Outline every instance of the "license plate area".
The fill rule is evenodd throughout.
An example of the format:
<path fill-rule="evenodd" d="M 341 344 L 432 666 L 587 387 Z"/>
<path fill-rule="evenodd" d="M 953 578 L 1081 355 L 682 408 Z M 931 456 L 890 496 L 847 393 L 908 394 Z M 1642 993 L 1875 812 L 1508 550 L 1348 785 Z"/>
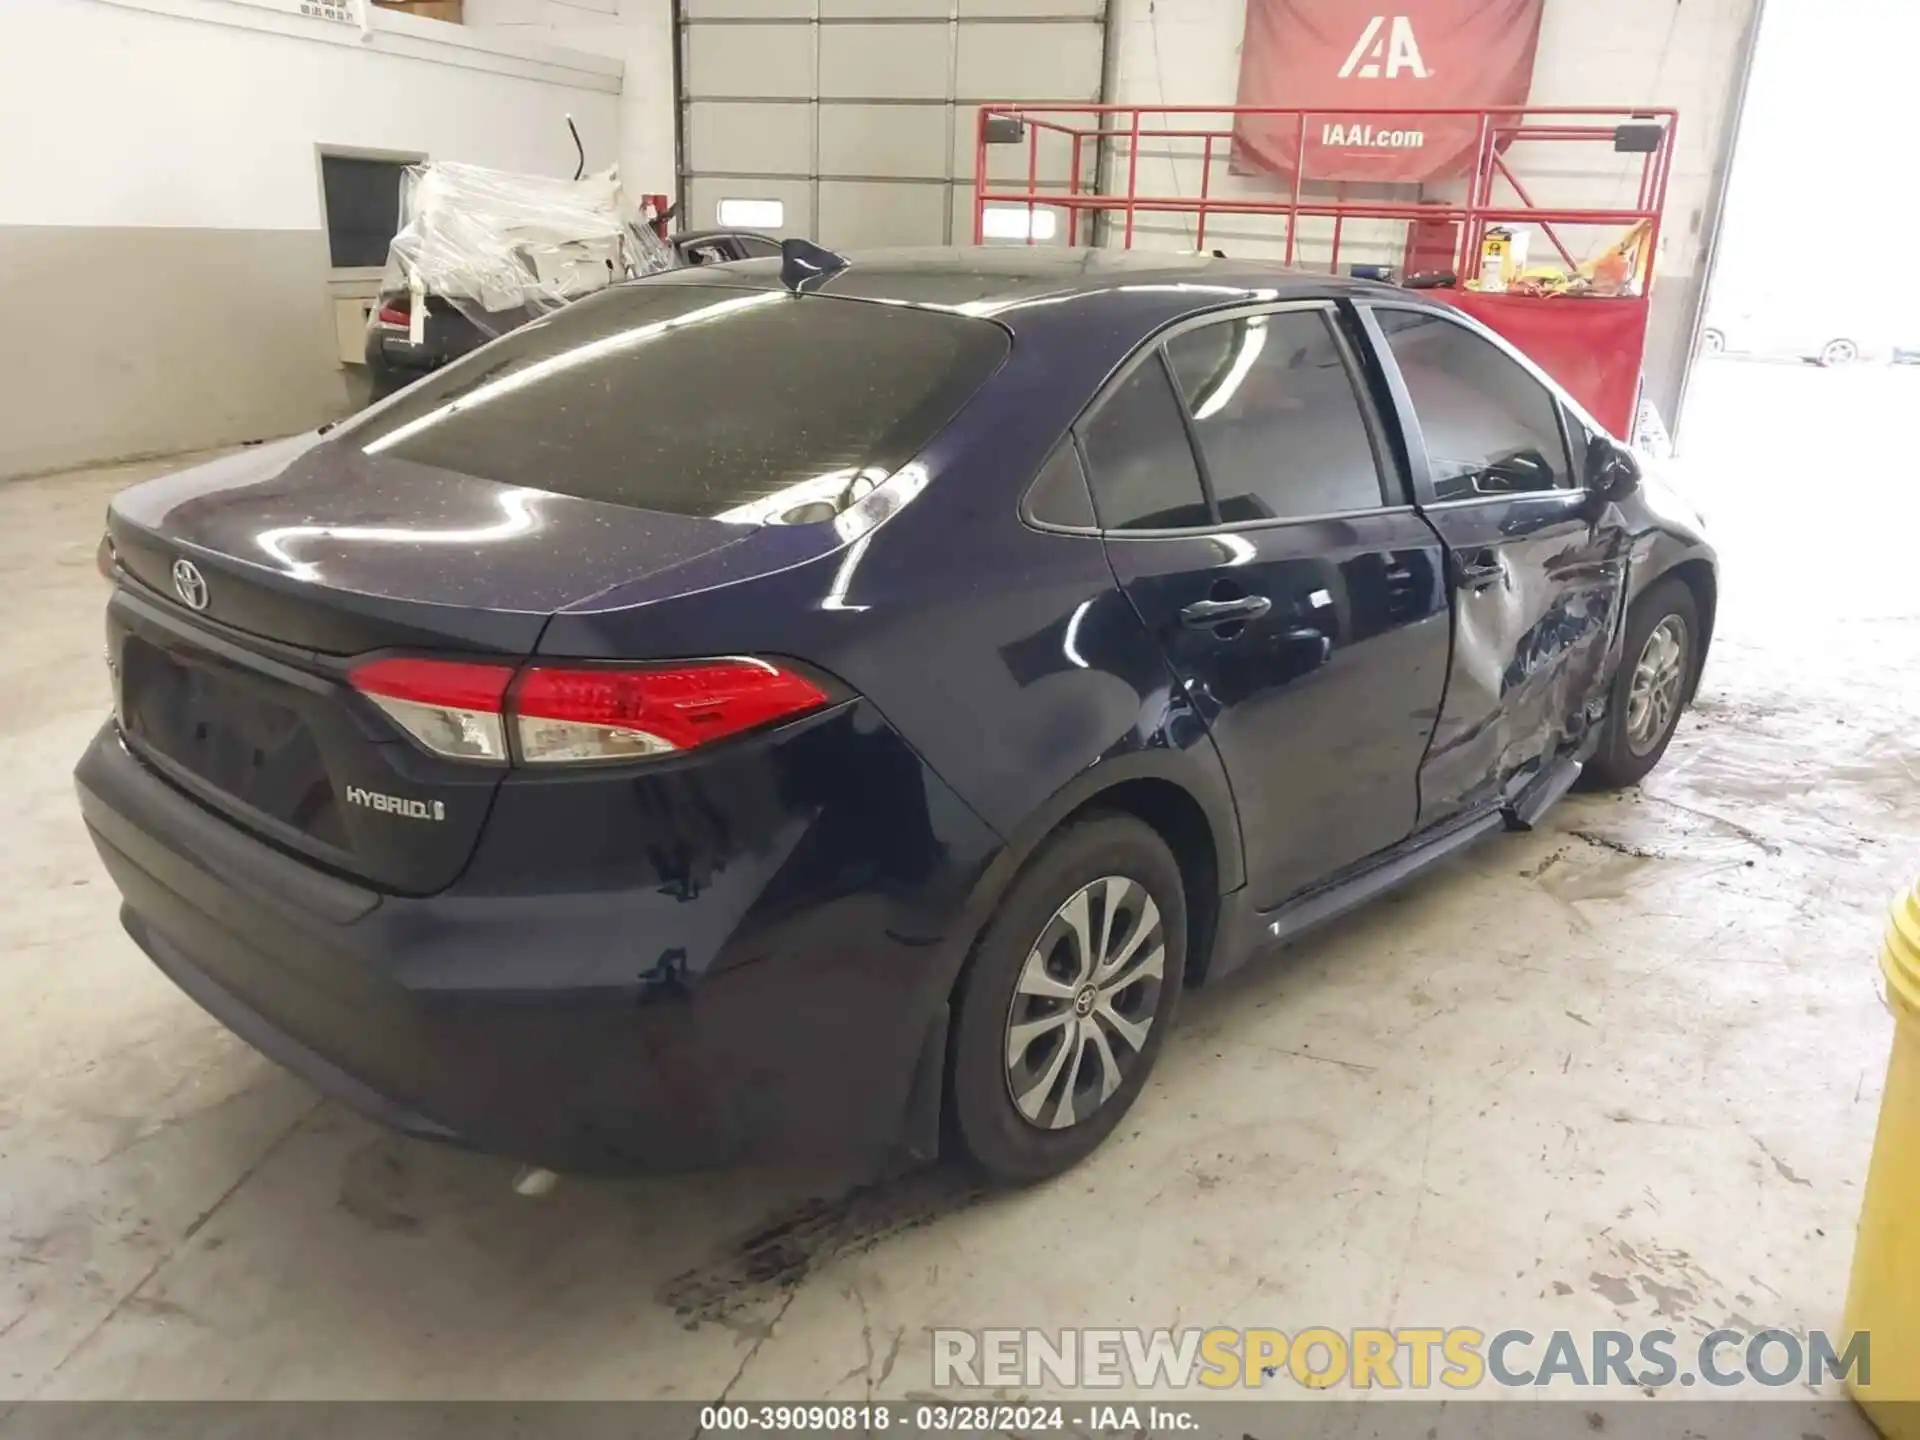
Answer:
<path fill-rule="evenodd" d="M 270 683 L 226 666 L 213 656 L 155 642 L 137 633 L 124 633 L 118 654 L 121 727 L 130 740 L 227 798 L 333 848 L 347 849 L 349 840 L 320 746 L 297 711 L 273 698 Z"/>

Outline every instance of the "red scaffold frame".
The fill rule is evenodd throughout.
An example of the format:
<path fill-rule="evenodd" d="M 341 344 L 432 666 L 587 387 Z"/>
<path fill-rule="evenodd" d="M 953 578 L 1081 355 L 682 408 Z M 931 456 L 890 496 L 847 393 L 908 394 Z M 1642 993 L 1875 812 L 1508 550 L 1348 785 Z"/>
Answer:
<path fill-rule="evenodd" d="M 989 209 L 1025 207 L 1024 243 L 1044 243 L 1034 219 L 1040 210 L 1065 211 L 1067 245 L 1099 242 L 1131 249 L 1141 216 L 1174 214 L 1194 218 L 1188 232 L 1193 250 L 1205 252 L 1210 217 L 1269 216 L 1284 220 L 1284 235 L 1260 238 L 1281 243 L 1285 264 L 1302 263 L 1304 238 L 1339 273 L 1343 234 L 1351 221 L 1397 221 L 1407 226 L 1406 260 L 1440 253 L 1432 235 L 1444 235 L 1457 288 L 1435 291 L 1524 349 L 1618 436 L 1632 433 L 1650 309 L 1649 301 L 1674 149 L 1678 112 L 1659 107 L 1513 106 L 1478 109 L 1318 110 L 1231 106 L 1121 105 L 1006 102 L 981 105 L 976 126 L 973 242 L 985 244 Z M 1315 125 L 1414 127 L 1424 120 L 1474 135 L 1465 172 L 1429 186 L 1460 198 L 1408 201 L 1370 198 L 1347 198 L 1350 183 L 1305 175 Z M 1583 268 L 1561 233 L 1573 227 L 1600 228 L 1614 247 L 1633 235 L 1631 267 L 1613 278 L 1630 280 L 1619 297 L 1607 301 L 1475 293 L 1465 283 L 1478 275 L 1487 232 L 1496 226 L 1534 226 L 1572 275 Z M 1536 204 L 1511 148 L 1524 142 L 1604 143 L 1611 152 L 1639 159 L 1637 187 L 1631 207 Z M 1224 195 L 1213 187 L 1216 163 L 1231 159 L 1236 125 L 1247 116 L 1293 125 L 1293 172 Z M 1199 165 L 1198 194 L 1142 193 L 1140 157 L 1169 141 L 1179 149 L 1159 153 Z M 988 148 L 1026 147 L 1024 180 L 993 180 Z M 1043 176 L 1041 137 L 1066 148 L 1064 178 L 1053 150 Z M 1302 237 L 1302 219 L 1331 220 L 1331 234 Z M 1599 177 L 1623 191 L 1634 178 L 1628 165 L 1618 177 Z M 1108 216 L 1103 236 L 1090 222 Z"/>
<path fill-rule="evenodd" d="M 1145 106 L 1011 102 L 982 104 L 976 121 L 974 244 L 985 243 L 985 211 L 993 206 L 1053 207 L 1067 211 L 1068 245 L 1083 243 L 1081 216 L 1104 213 L 1118 218 L 1118 244 L 1129 249 L 1141 214 L 1176 213 L 1196 216 L 1195 250 L 1204 250 L 1209 216 L 1262 215 L 1286 217 L 1285 261 L 1295 263 L 1300 219 L 1315 216 L 1334 221 L 1331 267 L 1338 270 L 1341 230 L 1348 219 L 1457 223 L 1454 269 L 1464 277 L 1492 225 L 1537 225 L 1571 270 L 1576 263 L 1554 226 L 1648 226 L 1642 254 L 1655 253 L 1668 184 L 1678 112 L 1665 108 L 1524 106 L 1417 110 L 1316 110 L 1231 106 Z M 1296 164 L 1285 193 L 1268 197 L 1213 194 L 1213 165 L 1229 155 L 1235 124 L 1242 116 L 1292 120 L 1296 130 L 1295 156 L 1305 155 L 1311 125 L 1473 121 L 1478 131 L 1462 201 L 1406 203 L 1305 197 L 1305 165 Z M 1642 154 L 1635 204 L 1626 208 L 1537 206 L 1506 157 L 1508 145 L 1525 141 L 1615 143 L 1618 126 L 1657 123 L 1662 133 Z M 1141 147 L 1169 140 L 1200 142 L 1198 195 L 1141 194 L 1139 187 Z M 996 183 L 989 179 L 989 131 L 995 121 L 1014 122 L 1028 150 L 1025 185 Z M 1070 149 L 1065 186 L 1040 181 L 1039 143 L 1047 132 L 1064 137 Z M 1088 160 L 1116 146 L 1107 190 L 1088 184 Z M 1496 202 L 1495 187 L 1502 180 L 1513 191 L 1513 203 Z"/>

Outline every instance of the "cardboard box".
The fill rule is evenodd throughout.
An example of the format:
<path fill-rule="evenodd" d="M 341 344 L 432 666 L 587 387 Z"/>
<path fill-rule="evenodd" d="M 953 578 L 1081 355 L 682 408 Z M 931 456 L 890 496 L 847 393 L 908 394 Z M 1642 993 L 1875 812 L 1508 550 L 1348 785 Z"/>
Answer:
<path fill-rule="evenodd" d="M 377 6 L 425 18 L 439 20 L 456 24 L 463 23 L 463 0 L 373 0 Z"/>

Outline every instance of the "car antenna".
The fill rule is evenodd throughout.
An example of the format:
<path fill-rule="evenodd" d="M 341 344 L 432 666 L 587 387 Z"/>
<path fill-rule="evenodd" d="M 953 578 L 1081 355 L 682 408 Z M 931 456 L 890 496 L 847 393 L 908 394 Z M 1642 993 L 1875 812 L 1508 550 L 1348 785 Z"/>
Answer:
<path fill-rule="evenodd" d="M 573 117 L 569 112 L 565 117 L 568 128 L 576 148 L 577 156 L 576 172 L 573 179 L 578 182 L 584 175 L 586 161 L 583 144 Z"/>
<path fill-rule="evenodd" d="M 847 268 L 850 263 L 846 257 L 798 238 L 789 238 L 781 242 L 781 282 L 790 291 L 798 295 L 811 285 L 821 283 Z"/>

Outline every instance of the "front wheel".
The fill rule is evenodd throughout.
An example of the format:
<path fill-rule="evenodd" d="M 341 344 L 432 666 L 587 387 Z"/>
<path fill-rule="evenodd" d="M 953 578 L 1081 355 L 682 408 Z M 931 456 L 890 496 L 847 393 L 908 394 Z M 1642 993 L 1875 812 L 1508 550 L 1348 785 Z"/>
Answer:
<path fill-rule="evenodd" d="M 1833 368 L 1851 365 L 1860 359 L 1860 350 L 1858 344 L 1850 339 L 1841 338 L 1829 341 L 1821 349 L 1817 358 L 1817 363 L 1824 367 Z"/>
<path fill-rule="evenodd" d="M 1659 763 L 1667 748 L 1692 689 L 1702 639 L 1697 604 L 1691 590 L 1677 578 L 1664 579 L 1651 586 L 1629 612 L 1622 664 L 1611 688 L 1606 719 L 1598 746 L 1581 776 L 1589 788 L 1616 789 L 1637 783 Z"/>
<path fill-rule="evenodd" d="M 1116 1127 L 1146 1082 L 1175 1009 L 1186 959 L 1187 911 L 1180 869 L 1157 832 L 1131 816 L 1107 815 L 1076 822 L 1049 841 L 1017 878 L 984 933 L 962 981 L 952 1041 L 950 1112 L 964 1147 L 979 1168 L 995 1179 L 1027 1183 L 1062 1172 L 1096 1148 Z"/>

